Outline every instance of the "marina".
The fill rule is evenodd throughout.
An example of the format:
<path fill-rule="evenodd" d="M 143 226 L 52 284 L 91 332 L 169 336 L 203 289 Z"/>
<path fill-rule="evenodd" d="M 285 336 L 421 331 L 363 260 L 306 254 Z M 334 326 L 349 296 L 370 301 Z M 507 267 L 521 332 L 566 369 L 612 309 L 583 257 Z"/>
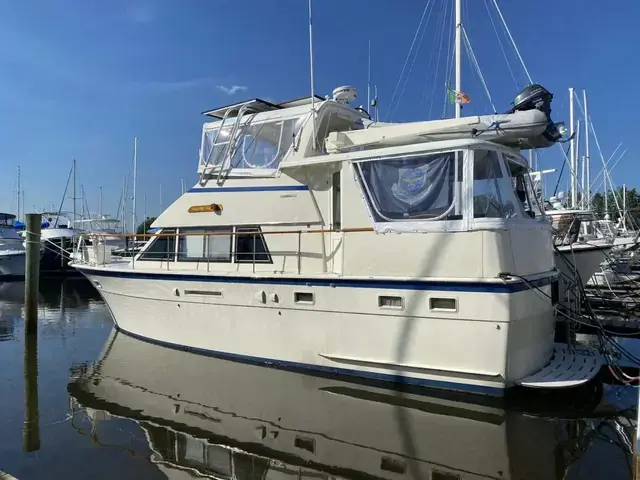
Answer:
<path fill-rule="evenodd" d="M 245 34 L 216 57 L 214 70 L 194 57 L 209 58 L 203 18 L 169 5 L 128 7 L 119 18 L 84 11 L 80 16 L 121 35 L 119 47 L 86 37 L 87 45 L 71 44 L 55 52 L 74 52 L 75 59 L 48 67 L 63 114 L 44 130 L 50 150 L 33 141 L 16 157 L 15 128 L 4 138 L 18 163 L 13 190 L 0 182 L 0 242 L 0 359 L 3 363 L 0 479 L 61 478 L 282 479 L 286 478 L 463 480 L 468 479 L 628 479 L 638 475 L 640 352 L 640 202 L 635 163 L 620 161 L 634 155 L 633 132 L 606 108 L 604 83 L 548 54 L 556 46 L 523 24 L 523 8 L 488 0 L 425 0 L 421 6 L 385 6 L 385 21 L 346 50 L 337 32 L 351 32 L 355 6 L 343 4 L 339 14 L 312 0 L 278 13 L 290 29 L 272 29 L 274 12 L 250 0 L 253 6 Z M 19 27 L 0 29 L 8 38 L 35 21 L 21 5 L 6 9 Z M 224 4 L 218 34 L 237 24 L 237 6 Z M 216 72 L 227 69 L 257 84 L 241 84 Z M 575 62 L 591 65 L 604 59 L 587 57 L 572 47 Z M 150 42 L 170 17 L 180 37 L 169 31 Z M 557 24 L 567 39 L 576 38 L 575 25 Z M 77 34 L 85 23 L 57 19 Z M 369 17 L 387 0 L 375 0 L 365 13 Z M 197 72 L 190 80 L 174 80 L 176 72 Z M 94 65 L 95 52 L 107 51 L 104 64 Z M 88 91 L 101 107 L 85 109 Z M 412 37 L 401 27 L 420 19 Z M 46 29 L 37 34 L 52 41 L 58 37 Z M 290 64 L 281 64 L 280 51 L 288 50 Z M 524 58 L 535 60 L 536 80 Z M 266 39 L 280 45 L 265 53 Z M 9 58 L 0 46 L 0 64 Z"/>

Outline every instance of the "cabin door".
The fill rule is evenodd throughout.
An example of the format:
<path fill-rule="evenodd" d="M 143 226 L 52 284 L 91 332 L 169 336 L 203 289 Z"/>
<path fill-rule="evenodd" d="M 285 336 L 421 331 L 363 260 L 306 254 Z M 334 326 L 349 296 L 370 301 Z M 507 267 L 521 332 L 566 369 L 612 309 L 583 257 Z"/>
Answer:
<path fill-rule="evenodd" d="M 332 173 L 331 217 L 330 247 L 329 258 L 331 265 L 331 272 L 338 274 L 342 274 L 343 256 L 343 239 L 341 215 L 340 171 Z"/>

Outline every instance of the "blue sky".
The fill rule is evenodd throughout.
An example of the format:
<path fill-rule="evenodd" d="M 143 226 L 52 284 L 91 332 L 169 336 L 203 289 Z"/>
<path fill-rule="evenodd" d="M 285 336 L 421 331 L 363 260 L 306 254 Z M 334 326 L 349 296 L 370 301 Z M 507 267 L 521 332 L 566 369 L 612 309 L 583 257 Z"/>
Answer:
<path fill-rule="evenodd" d="M 134 135 L 139 137 L 138 216 L 144 213 L 143 196 L 146 192 L 148 215 L 158 214 L 160 183 L 165 207 L 179 195 L 181 177 L 190 185 L 194 183 L 203 110 L 253 97 L 281 101 L 309 94 L 307 0 L 111 0 L 107 2 L 80 0 L 0 0 L 0 156 L 3 173 L 0 177 L 0 211 L 14 211 L 15 169 L 20 164 L 27 210 L 59 204 L 73 157 L 78 160 L 78 185 L 83 184 L 90 208 L 96 211 L 100 187 L 104 189 L 104 213 L 116 213 L 123 176 L 130 176 Z M 541 0 L 534 3 L 515 0 L 499 0 L 499 4 L 534 81 L 541 83 L 555 94 L 553 118 L 568 121 L 568 86 L 588 90 L 590 112 L 604 153 L 609 156 L 621 141 L 629 151 L 613 172 L 614 182 L 637 186 L 634 106 L 622 103 L 633 99 L 640 68 L 633 47 L 640 44 L 636 19 L 640 17 L 640 1 L 620 0 L 613 9 L 596 0 Z M 382 119 L 397 121 L 436 118 L 442 116 L 448 35 L 437 60 L 442 27 L 450 31 L 451 0 L 430 0 L 429 19 L 410 73 L 399 83 L 406 86 L 390 117 L 389 106 L 427 0 L 314 0 L 314 53 L 316 92 L 325 95 L 338 85 L 351 84 L 359 87 L 359 103 L 366 104 L 367 50 L 371 39 L 373 82 L 378 85 Z M 463 23 L 498 110 L 504 111 L 526 77 L 505 38 L 501 37 L 510 63 L 506 63 L 494 30 L 484 0 L 464 0 Z M 465 53 L 462 89 L 473 98 L 465 113 L 490 113 L 491 108 Z M 560 152 L 555 148 L 541 155 L 542 168 L 561 168 Z M 594 164 L 598 157 L 592 140 Z"/>

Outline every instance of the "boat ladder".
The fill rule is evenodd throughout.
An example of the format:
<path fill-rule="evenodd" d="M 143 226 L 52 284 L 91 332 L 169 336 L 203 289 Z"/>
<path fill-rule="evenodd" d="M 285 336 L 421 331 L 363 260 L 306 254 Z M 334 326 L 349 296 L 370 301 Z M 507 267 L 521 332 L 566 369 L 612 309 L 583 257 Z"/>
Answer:
<path fill-rule="evenodd" d="M 237 140 L 238 133 L 242 124 L 248 124 L 249 120 L 243 122 L 244 115 L 251 115 L 265 111 L 273 110 L 274 106 L 258 99 L 254 99 L 234 106 L 226 110 L 223 117 L 210 148 L 205 164 L 200 175 L 199 182 L 202 187 L 206 182 L 208 174 L 212 173 L 214 169 L 218 168 L 216 182 L 219 186 L 224 182 L 227 173 L 233 168 L 232 164 L 232 160 L 236 152 L 238 143 Z M 220 134 L 224 128 L 232 128 L 228 136 L 220 138 Z M 207 171 L 208 167 L 211 167 L 211 171 Z"/>

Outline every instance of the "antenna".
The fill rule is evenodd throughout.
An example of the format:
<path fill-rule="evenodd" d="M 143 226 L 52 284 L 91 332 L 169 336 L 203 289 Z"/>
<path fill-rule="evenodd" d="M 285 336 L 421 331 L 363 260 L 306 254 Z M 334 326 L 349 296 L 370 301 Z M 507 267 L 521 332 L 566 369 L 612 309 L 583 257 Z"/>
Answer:
<path fill-rule="evenodd" d="M 313 43 L 312 20 L 312 0 L 309 0 L 308 3 L 309 25 L 309 44 L 310 66 L 310 79 L 311 97 L 311 101 L 312 111 L 314 111 L 315 107 L 314 75 L 313 54 Z"/>
<path fill-rule="evenodd" d="M 311 99 L 312 124 L 313 138 L 313 147 L 315 151 L 316 145 L 316 133 L 315 110 L 315 101 L 314 78 L 313 58 L 312 17 L 312 0 L 308 0 L 309 26 L 309 44 L 310 66 L 310 77 Z"/>
<path fill-rule="evenodd" d="M 461 84 L 462 80 L 461 75 L 462 71 L 461 52 L 462 14 L 461 9 L 461 0 L 455 0 L 455 84 L 456 96 L 461 92 Z M 456 101 L 455 106 L 455 118 L 460 118 L 462 105 L 460 101 Z"/>
<path fill-rule="evenodd" d="M 367 88 L 367 109 L 368 109 L 372 106 L 371 103 L 371 48 L 371 40 L 369 40 L 368 45 L 368 67 Z"/>

